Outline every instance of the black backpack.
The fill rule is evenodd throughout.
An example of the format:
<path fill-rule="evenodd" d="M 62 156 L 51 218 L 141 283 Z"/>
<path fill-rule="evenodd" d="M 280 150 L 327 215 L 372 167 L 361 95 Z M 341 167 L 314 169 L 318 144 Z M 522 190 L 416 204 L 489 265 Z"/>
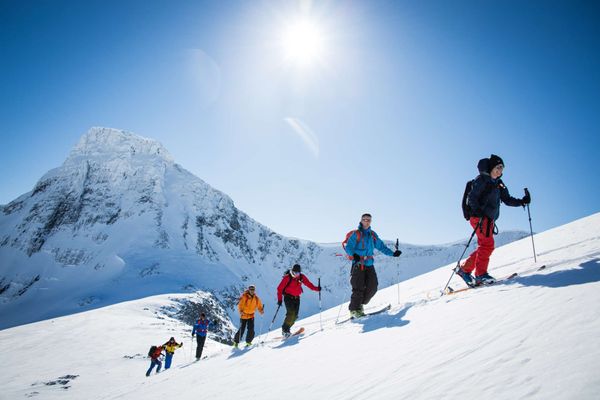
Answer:
<path fill-rule="evenodd" d="M 464 218 L 468 221 L 470 219 L 472 210 L 471 211 L 471 207 L 467 204 L 467 198 L 472 188 L 474 180 L 471 180 L 466 183 L 465 190 L 463 195 L 461 204 Z"/>
<path fill-rule="evenodd" d="M 468 196 L 472 189 L 473 184 L 475 180 L 474 179 L 467 182 L 465 188 L 461 204 L 464 218 L 468 221 L 473 216 L 471 207 L 467 204 L 467 200 Z M 479 198 L 484 198 L 497 186 L 502 183 L 499 179 L 496 185 L 488 183 L 482 192 Z"/>
<path fill-rule="evenodd" d="M 148 353 L 148 357 L 152 357 L 152 356 L 155 352 L 157 348 L 158 347 L 154 345 L 152 346 L 151 346 L 149 351 Z"/>

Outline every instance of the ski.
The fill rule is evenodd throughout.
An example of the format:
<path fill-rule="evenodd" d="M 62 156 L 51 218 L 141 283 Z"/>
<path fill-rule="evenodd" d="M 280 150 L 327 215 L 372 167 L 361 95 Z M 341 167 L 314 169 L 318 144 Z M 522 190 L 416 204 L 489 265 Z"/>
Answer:
<path fill-rule="evenodd" d="M 477 289 L 489 286 L 493 286 L 506 281 L 513 279 L 519 275 L 515 272 L 508 276 L 497 280 L 494 283 L 490 284 L 483 284 L 475 286 L 469 286 L 462 288 L 454 290 L 452 287 L 448 286 L 445 295 L 449 295 L 467 291 L 473 289 Z"/>
<path fill-rule="evenodd" d="M 360 320 L 366 317 L 375 315 L 380 314 L 391 309 L 391 304 L 387 304 L 382 308 L 376 309 L 372 311 L 365 312 L 364 316 L 359 318 L 349 317 L 343 319 L 336 322 L 336 326 L 337 325 L 353 320 Z"/>
<path fill-rule="evenodd" d="M 276 340 L 280 340 L 284 341 L 287 339 L 303 334 L 305 330 L 304 327 L 300 327 L 300 328 L 287 337 L 281 336 L 273 338 Z"/>

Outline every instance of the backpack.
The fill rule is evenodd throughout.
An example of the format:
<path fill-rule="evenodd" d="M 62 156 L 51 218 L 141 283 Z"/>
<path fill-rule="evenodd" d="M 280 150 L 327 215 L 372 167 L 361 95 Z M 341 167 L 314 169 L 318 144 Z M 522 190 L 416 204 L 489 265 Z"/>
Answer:
<path fill-rule="evenodd" d="M 152 346 L 151 346 L 148 353 L 148 357 L 152 357 L 152 355 L 156 352 L 157 348 L 158 347 L 154 345 Z"/>
<path fill-rule="evenodd" d="M 466 184 L 464 193 L 462 199 L 461 205 L 464 218 L 468 221 L 470 219 L 472 210 L 470 206 L 468 205 L 467 200 L 469 194 L 472 189 L 473 183 L 474 180 L 469 180 Z"/>
<path fill-rule="evenodd" d="M 465 190 L 462 199 L 461 205 L 464 217 L 467 221 L 471 218 L 472 214 L 472 209 L 467 203 L 468 196 L 472 189 L 475 179 L 466 182 Z M 486 197 L 496 186 L 488 183 L 482 192 L 480 198 Z M 503 184 L 499 179 L 497 185 Z"/>
<path fill-rule="evenodd" d="M 356 242 L 359 242 L 361 239 L 361 232 L 358 228 L 357 230 L 353 230 L 347 233 L 345 238 L 343 242 L 342 241 L 342 246 L 345 252 L 347 242 L 352 235 L 352 234 L 356 233 Z M 371 229 L 371 233 L 374 243 L 377 239 L 377 238 L 375 234 Z M 349 255 L 347 255 L 348 259 L 352 261 L 353 257 Z"/>

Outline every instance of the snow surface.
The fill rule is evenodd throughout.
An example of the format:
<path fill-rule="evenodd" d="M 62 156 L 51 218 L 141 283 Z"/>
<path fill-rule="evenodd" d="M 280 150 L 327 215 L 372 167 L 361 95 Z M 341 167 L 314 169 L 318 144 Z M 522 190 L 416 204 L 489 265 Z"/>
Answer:
<path fill-rule="evenodd" d="M 191 364 L 190 328 L 156 312 L 179 295 L 159 295 L 0 331 L 0 345 L 5 368 L 0 377 L 0 399 L 36 398 L 53 399 L 228 399 L 550 399 L 599 399 L 600 388 L 600 213 L 534 236 L 539 260 L 534 265 L 530 237 L 499 248 L 492 256 L 490 272 L 499 278 L 518 271 L 519 276 L 507 283 L 440 297 L 439 291 L 449 277 L 453 264 L 400 283 L 400 303 L 396 284 L 379 291 L 369 306 L 392 303 L 390 312 L 362 320 L 335 325 L 338 315 L 347 313 L 346 305 L 329 309 L 298 322 L 306 331 L 304 335 L 284 342 L 274 340 L 278 329 L 256 339 L 254 348 L 235 351 L 209 339 L 205 349 L 206 359 Z M 145 356 L 150 345 L 165 342 L 171 335 L 185 342 L 184 347 L 176 352 L 172 369 L 146 378 L 149 361 Z M 257 318 L 257 330 L 264 332 L 273 316 L 274 309 L 267 309 L 266 316 Z M 461 282 L 455 277 L 450 285 L 461 288 Z M 275 327 L 282 322 L 279 314 Z M 316 294 L 309 292 L 302 299 Z M 546 264 L 546 270 L 536 270 Z"/>

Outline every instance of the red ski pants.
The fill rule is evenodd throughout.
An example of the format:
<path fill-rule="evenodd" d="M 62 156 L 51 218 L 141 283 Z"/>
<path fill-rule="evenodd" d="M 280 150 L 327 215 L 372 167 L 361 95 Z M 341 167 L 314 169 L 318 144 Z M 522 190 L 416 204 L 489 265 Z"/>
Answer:
<path fill-rule="evenodd" d="M 484 218 L 481 224 L 476 230 L 477 242 L 477 247 L 475 251 L 473 251 L 461 267 L 464 272 L 470 273 L 475 269 L 475 276 L 479 276 L 487 273 L 489 261 L 489 259 L 494 249 L 494 240 L 493 236 L 494 226 L 494 221 L 487 218 Z M 469 221 L 474 230 L 477 226 L 480 218 L 476 217 L 471 217 Z"/>

